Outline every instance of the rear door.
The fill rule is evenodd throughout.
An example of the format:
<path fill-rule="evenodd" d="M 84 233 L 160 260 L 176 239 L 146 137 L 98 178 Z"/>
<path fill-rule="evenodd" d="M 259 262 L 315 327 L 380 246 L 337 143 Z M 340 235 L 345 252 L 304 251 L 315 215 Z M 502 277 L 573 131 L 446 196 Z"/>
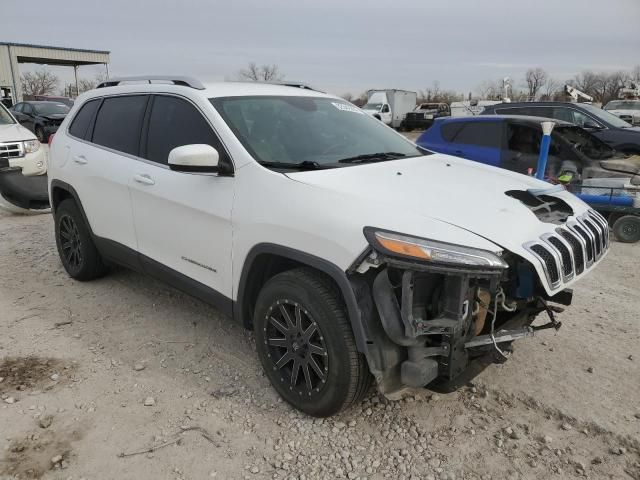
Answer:
<path fill-rule="evenodd" d="M 147 95 L 123 95 L 88 101 L 80 109 L 70 125 L 68 132 L 72 139 L 67 143 L 68 149 L 65 169 L 72 184 L 79 196 L 93 232 L 99 238 L 111 241 L 108 246 L 118 249 L 119 254 L 136 249 L 137 245 L 135 237 L 130 197 L 128 186 L 133 166 L 138 155 L 141 128 L 148 100 Z"/>
<path fill-rule="evenodd" d="M 495 166 L 499 166 L 501 158 L 501 152 L 504 124 L 503 120 L 481 120 L 477 119 L 473 121 L 465 122 L 463 126 L 453 137 L 448 146 L 448 153 L 460 157 L 486 164 Z"/>
<path fill-rule="evenodd" d="M 231 214 L 233 199 L 234 177 L 211 174 L 178 172 L 170 169 L 167 164 L 169 153 L 175 147 L 192 144 L 207 144 L 212 146 L 220 153 L 220 164 L 231 161 L 210 123 L 197 106 L 186 98 L 169 95 L 154 95 L 150 111 L 147 130 L 142 141 L 144 161 L 136 162 L 129 181 L 131 192 L 139 252 L 143 255 L 142 260 L 149 273 L 160 278 L 170 275 L 169 281 L 196 294 L 199 286 L 192 286 L 187 280 L 172 273 L 177 272 L 224 295 L 231 299 Z"/>

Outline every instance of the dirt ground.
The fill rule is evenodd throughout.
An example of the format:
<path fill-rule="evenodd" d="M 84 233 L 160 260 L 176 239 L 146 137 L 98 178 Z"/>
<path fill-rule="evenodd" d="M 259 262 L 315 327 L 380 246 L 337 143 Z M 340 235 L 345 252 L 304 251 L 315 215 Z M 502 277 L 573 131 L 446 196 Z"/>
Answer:
<path fill-rule="evenodd" d="M 93 479 L 335 479 L 545 479 L 549 478 L 640 479 L 640 246 L 615 243 L 605 261 L 575 288 L 574 305 L 559 316 L 563 329 L 519 342 L 512 358 L 503 366 L 491 366 L 467 389 L 443 396 L 421 390 L 399 402 L 388 402 L 373 391 L 363 403 L 337 417 L 324 420 L 307 418 L 280 401 L 260 369 L 252 336 L 221 316 L 214 308 L 141 275 L 120 269 L 97 281 L 82 284 L 68 279 L 56 255 L 51 215 L 19 216 L 0 214 L 0 478 Z"/>

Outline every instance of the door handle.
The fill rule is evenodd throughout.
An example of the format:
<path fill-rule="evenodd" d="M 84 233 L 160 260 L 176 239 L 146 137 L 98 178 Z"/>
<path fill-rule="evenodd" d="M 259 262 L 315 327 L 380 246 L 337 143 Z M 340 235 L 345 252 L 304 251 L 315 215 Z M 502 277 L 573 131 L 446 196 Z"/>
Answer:
<path fill-rule="evenodd" d="M 146 185 L 154 185 L 155 181 L 149 176 L 145 174 L 135 174 L 133 178 L 137 182 Z"/>
<path fill-rule="evenodd" d="M 85 156 L 81 155 L 78 155 L 73 157 L 73 161 L 78 164 L 83 165 L 87 164 L 88 162 Z"/>

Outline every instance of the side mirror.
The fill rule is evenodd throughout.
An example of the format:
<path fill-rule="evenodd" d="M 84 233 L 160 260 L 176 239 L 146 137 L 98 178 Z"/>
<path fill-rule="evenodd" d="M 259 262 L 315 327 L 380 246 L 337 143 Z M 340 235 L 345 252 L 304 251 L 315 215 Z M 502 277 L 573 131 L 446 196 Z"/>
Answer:
<path fill-rule="evenodd" d="M 209 145 L 203 144 L 194 144 L 190 145 L 186 145 L 174 148 L 170 151 L 168 159 L 168 164 L 171 170 L 185 172 L 213 173 L 218 171 L 219 155 L 216 149 Z"/>

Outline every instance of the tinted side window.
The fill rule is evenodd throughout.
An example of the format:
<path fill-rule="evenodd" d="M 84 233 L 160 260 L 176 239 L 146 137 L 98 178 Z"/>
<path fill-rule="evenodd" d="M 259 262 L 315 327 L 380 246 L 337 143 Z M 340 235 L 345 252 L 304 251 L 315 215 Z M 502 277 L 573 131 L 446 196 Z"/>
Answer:
<path fill-rule="evenodd" d="M 73 136 L 81 139 L 85 139 L 89 126 L 99 105 L 100 101 L 101 100 L 97 99 L 86 102 L 80 109 L 73 120 L 69 128 L 69 133 Z"/>
<path fill-rule="evenodd" d="M 96 118 L 92 141 L 97 144 L 133 155 L 138 155 L 140 132 L 148 96 L 137 95 L 107 98 L 103 101 Z"/>
<path fill-rule="evenodd" d="M 12 110 L 16 112 L 21 113 L 22 111 L 23 104 L 22 103 L 18 103 L 18 104 L 14 106 Z"/>
<path fill-rule="evenodd" d="M 186 101 L 175 97 L 165 96 L 155 96 L 149 121 L 145 158 L 163 164 L 167 164 L 169 152 L 179 146 L 194 144 L 209 144 L 219 152 L 221 162 L 224 157 L 224 150 L 213 130 L 203 116 L 193 105 Z"/>
<path fill-rule="evenodd" d="M 466 124 L 463 122 L 450 122 L 442 126 L 441 130 L 443 139 L 448 142 L 451 142 L 464 126 Z"/>
<path fill-rule="evenodd" d="M 463 129 L 456 135 L 453 141 L 456 143 L 480 146 L 499 148 L 500 144 L 502 127 L 503 123 L 501 122 L 470 122 L 465 124 Z"/>

